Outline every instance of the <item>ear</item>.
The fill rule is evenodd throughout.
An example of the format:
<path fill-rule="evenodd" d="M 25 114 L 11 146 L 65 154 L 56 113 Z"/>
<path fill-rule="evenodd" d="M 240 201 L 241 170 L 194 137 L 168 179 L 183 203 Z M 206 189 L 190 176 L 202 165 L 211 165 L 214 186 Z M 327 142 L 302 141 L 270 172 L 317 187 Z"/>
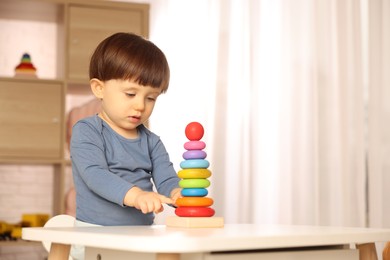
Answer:
<path fill-rule="evenodd" d="M 103 96 L 104 82 L 103 82 L 98 79 L 94 78 L 90 80 L 90 86 L 93 93 L 97 98 L 102 99 L 103 99 Z"/>

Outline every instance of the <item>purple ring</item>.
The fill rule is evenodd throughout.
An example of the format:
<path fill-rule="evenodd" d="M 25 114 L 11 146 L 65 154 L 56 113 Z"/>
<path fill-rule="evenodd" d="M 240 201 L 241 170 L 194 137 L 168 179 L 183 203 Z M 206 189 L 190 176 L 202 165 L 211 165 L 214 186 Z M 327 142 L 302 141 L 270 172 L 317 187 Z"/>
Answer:
<path fill-rule="evenodd" d="M 188 159 L 205 159 L 207 157 L 207 153 L 205 151 L 201 150 L 189 150 L 183 153 L 183 158 L 187 160 Z"/>

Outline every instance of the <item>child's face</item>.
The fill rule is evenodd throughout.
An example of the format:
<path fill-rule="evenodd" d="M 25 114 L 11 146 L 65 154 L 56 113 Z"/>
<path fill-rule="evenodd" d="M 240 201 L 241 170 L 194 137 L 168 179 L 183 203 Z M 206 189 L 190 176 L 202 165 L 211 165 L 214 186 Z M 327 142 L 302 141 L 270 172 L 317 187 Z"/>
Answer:
<path fill-rule="evenodd" d="M 137 132 L 136 127 L 146 122 L 153 110 L 156 101 L 161 92 L 161 88 L 153 88 L 149 86 L 143 86 L 138 84 L 133 81 L 125 80 L 111 80 L 103 82 L 102 95 L 102 112 L 100 115 L 117 133 L 127 138 L 133 138 L 137 137 Z"/>

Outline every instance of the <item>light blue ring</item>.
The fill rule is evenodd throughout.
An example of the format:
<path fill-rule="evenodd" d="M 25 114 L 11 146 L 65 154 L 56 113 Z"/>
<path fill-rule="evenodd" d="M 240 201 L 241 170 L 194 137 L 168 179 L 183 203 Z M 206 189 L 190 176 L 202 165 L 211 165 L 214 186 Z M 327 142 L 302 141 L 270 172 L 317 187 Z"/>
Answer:
<path fill-rule="evenodd" d="M 209 163 L 207 160 L 201 159 L 192 159 L 190 160 L 185 160 L 180 163 L 180 167 L 183 169 L 196 168 L 204 168 L 204 169 L 208 168 L 210 164 Z"/>

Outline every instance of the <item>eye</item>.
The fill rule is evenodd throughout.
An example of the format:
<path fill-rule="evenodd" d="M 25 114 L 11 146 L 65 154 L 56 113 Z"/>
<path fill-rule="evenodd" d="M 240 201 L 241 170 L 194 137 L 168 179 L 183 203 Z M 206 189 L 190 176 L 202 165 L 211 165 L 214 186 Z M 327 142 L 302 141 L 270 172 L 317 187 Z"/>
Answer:
<path fill-rule="evenodd" d="M 126 95 L 130 97 L 134 97 L 136 95 L 133 93 L 126 93 Z"/>
<path fill-rule="evenodd" d="M 157 98 L 153 97 L 147 97 L 147 100 L 150 101 L 155 102 Z"/>

